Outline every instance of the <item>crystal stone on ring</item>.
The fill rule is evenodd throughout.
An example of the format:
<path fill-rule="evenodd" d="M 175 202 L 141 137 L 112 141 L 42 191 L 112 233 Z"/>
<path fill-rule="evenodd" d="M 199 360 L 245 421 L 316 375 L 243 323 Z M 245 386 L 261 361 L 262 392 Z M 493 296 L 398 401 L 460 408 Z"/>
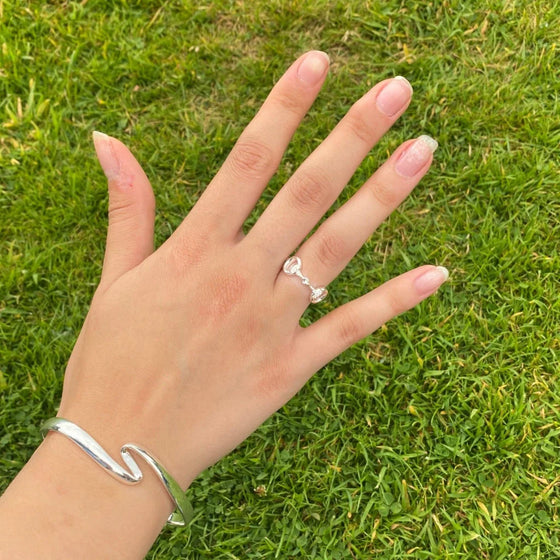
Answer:
<path fill-rule="evenodd" d="M 297 274 L 301 269 L 301 258 L 294 256 L 289 258 L 285 262 L 283 266 L 283 270 L 286 274 L 293 275 Z"/>
<path fill-rule="evenodd" d="M 315 304 L 320 302 L 324 300 L 327 296 L 328 295 L 328 291 L 327 289 L 323 287 L 318 287 L 320 288 L 312 288 L 312 293 L 311 291 L 310 299 L 311 303 Z"/>

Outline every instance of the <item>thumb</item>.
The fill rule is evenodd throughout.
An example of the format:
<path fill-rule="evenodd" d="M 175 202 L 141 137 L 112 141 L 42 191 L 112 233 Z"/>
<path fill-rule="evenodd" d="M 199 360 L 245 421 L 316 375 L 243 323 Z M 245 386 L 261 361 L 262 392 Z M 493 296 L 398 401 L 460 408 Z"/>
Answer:
<path fill-rule="evenodd" d="M 150 183 L 142 168 L 125 145 L 116 139 L 96 131 L 93 134 L 93 140 L 99 162 L 108 180 L 109 202 L 108 231 L 101 283 L 109 285 L 122 275 L 139 264 L 153 252 L 154 238 L 155 201 Z"/>

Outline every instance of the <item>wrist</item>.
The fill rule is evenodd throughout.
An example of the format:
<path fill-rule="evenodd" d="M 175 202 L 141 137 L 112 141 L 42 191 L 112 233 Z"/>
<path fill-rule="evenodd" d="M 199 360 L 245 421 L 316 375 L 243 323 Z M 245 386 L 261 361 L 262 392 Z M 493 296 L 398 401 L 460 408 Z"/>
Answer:
<path fill-rule="evenodd" d="M 141 483 L 146 476 L 137 461 L 144 463 L 144 467 L 150 469 L 156 476 L 176 507 L 173 513 L 168 520 L 171 525 L 184 526 L 190 522 L 193 514 L 191 505 L 180 485 L 163 465 L 144 447 L 131 442 L 126 443 L 120 447 L 120 454 L 122 462 L 126 464 L 126 468 L 111 456 L 97 440 L 75 423 L 63 418 L 57 417 L 48 420 L 40 427 L 44 436 L 51 432 L 60 434 L 73 443 L 98 465 L 107 474 L 122 483 L 134 485 Z"/>
<path fill-rule="evenodd" d="M 27 464 L 8 488 L 0 501 L 0 512 L 1 542 L 0 551 L 8 557 L 47 557 L 58 558 L 77 557 L 85 559 L 100 557 L 100 546 L 107 550 L 106 557 L 135 558 L 144 557 L 174 508 L 174 504 L 156 476 L 149 468 L 143 469 L 145 477 L 138 485 L 130 486 L 114 479 L 73 443 L 61 435 L 51 433 L 46 437 Z M 21 519 L 26 519 L 26 526 L 21 526 Z M 5 550 L 1 547 L 10 547 L 10 542 L 14 547 Z"/>

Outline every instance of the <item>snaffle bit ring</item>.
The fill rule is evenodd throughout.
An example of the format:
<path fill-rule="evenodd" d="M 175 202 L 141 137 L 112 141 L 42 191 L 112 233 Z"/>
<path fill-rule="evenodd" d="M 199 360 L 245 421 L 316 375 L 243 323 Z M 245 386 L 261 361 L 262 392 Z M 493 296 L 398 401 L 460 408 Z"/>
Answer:
<path fill-rule="evenodd" d="M 284 262 L 283 269 L 284 273 L 290 276 L 296 276 L 301 280 L 302 284 L 309 287 L 311 291 L 310 296 L 310 302 L 314 304 L 322 301 L 328 296 L 328 290 L 324 287 L 315 287 L 311 285 L 310 281 L 302 272 L 302 262 L 300 258 L 296 256 L 291 256 Z"/>

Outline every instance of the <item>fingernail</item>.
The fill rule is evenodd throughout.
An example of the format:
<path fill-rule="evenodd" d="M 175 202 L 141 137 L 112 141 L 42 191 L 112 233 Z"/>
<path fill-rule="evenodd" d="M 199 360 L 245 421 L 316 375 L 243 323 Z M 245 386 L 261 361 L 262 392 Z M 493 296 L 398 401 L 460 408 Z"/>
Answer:
<path fill-rule="evenodd" d="M 118 176 L 120 171 L 120 164 L 113 150 L 111 137 L 99 131 L 94 131 L 92 134 L 93 141 L 100 164 L 107 178 L 108 179 L 112 179 Z"/>
<path fill-rule="evenodd" d="M 426 135 L 422 135 L 415 140 L 405 151 L 399 158 L 395 165 L 395 170 L 401 175 L 409 178 L 414 176 L 423 169 L 438 146 L 437 141 Z"/>
<path fill-rule="evenodd" d="M 321 51 L 315 51 L 308 53 L 300 64 L 297 72 L 298 78 L 307 85 L 316 85 L 324 75 L 329 65 L 330 61 L 328 55 Z"/>
<path fill-rule="evenodd" d="M 404 108 L 409 102 L 413 92 L 412 87 L 406 78 L 401 76 L 397 76 L 390 81 L 381 91 L 378 95 L 376 100 L 376 104 L 379 111 L 387 116 L 392 117 Z"/>
<path fill-rule="evenodd" d="M 438 266 L 429 270 L 417 278 L 414 282 L 414 286 L 420 295 L 426 295 L 435 292 L 449 277 L 449 271 L 444 267 Z"/>

